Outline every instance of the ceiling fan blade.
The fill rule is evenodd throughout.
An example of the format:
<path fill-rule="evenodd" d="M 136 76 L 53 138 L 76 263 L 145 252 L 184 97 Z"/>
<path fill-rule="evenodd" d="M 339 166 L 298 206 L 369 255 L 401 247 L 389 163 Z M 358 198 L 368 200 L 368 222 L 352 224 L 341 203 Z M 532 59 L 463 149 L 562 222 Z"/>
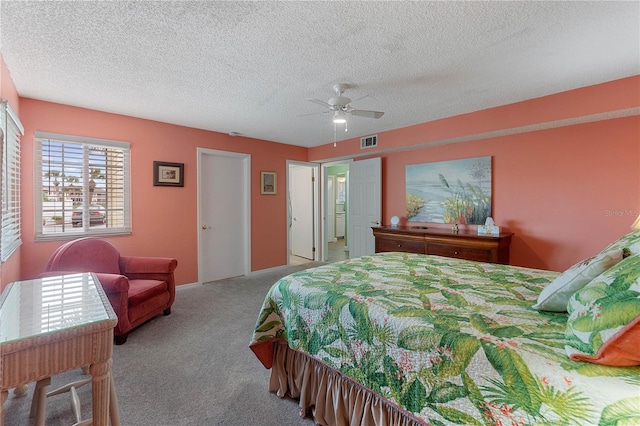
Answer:
<path fill-rule="evenodd" d="M 311 98 L 305 98 L 305 100 L 321 105 L 325 107 L 332 108 L 332 106 L 326 102 L 317 99 Z"/>
<path fill-rule="evenodd" d="M 384 112 L 376 111 L 364 110 L 360 110 L 354 109 L 349 111 L 348 112 L 352 115 L 378 119 L 384 115 Z"/>
<path fill-rule="evenodd" d="M 296 117 L 300 117 L 316 115 L 331 113 L 333 111 L 328 111 L 328 110 L 326 111 L 316 112 L 312 113 L 302 114 L 296 115 Z"/>

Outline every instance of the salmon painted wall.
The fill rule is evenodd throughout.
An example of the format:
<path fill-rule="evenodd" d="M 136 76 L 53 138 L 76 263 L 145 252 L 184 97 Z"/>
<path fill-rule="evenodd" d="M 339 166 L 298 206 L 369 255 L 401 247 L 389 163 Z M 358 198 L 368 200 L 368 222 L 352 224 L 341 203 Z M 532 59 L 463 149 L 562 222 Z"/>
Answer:
<path fill-rule="evenodd" d="M 493 214 L 498 224 L 515 233 L 511 252 L 512 264 L 548 269 L 561 270 L 599 250 L 610 241 L 628 232 L 631 223 L 640 210 L 640 119 L 636 112 L 625 118 L 608 119 L 584 124 L 563 125 L 551 129 L 522 131 L 518 134 L 486 137 L 486 133 L 640 107 L 640 75 L 629 78 L 509 105 L 448 118 L 379 134 L 379 148 L 366 154 L 383 157 L 383 222 L 387 223 L 390 216 L 404 213 L 404 172 L 407 164 L 489 155 L 493 156 Z M 259 196 L 259 170 L 274 170 L 283 178 L 286 174 L 286 160 L 319 161 L 361 156 L 357 139 L 309 149 L 221 134 L 23 98 L 19 97 L 8 70 L 0 55 L 0 97 L 7 99 L 19 114 L 26 131 L 23 141 L 23 246 L 1 268 L 0 284 L 36 276 L 43 268 L 50 254 L 61 242 L 35 242 L 33 226 L 33 132 L 41 131 L 127 141 L 132 144 L 132 193 L 133 235 L 110 239 L 125 254 L 169 256 L 178 258 L 177 281 L 181 284 L 197 281 L 196 147 L 252 154 L 252 271 L 286 264 L 286 194 L 282 190 L 275 196 Z M 152 187 L 152 160 L 185 162 L 185 188 Z M 446 145 L 441 143 L 465 137 L 477 140 Z M 151 216 L 148 210 L 162 199 L 162 207 Z M 175 217 L 187 217 L 186 221 L 174 221 Z"/>
<path fill-rule="evenodd" d="M 13 81 L 0 52 L 0 99 L 8 101 L 14 111 L 19 115 L 20 113 L 20 107 L 19 96 Z M 5 262 L 0 263 L 0 291 L 9 283 L 20 279 L 20 263 L 21 261 L 20 250 L 18 250 Z"/>
<path fill-rule="evenodd" d="M 260 170 L 274 170 L 283 180 L 286 175 L 286 160 L 307 161 L 307 150 L 303 148 L 190 128 L 30 99 L 20 98 L 21 118 L 25 127 L 25 134 L 22 145 L 22 199 L 23 245 L 21 251 L 21 277 L 26 280 L 42 272 L 50 255 L 63 241 L 34 242 L 34 190 L 33 165 L 34 131 L 40 131 L 130 142 L 131 146 L 132 236 L 108 237 L 123 255 L 161 256 L 177 258 L 176 280 L 179 285 L 198 281 L 197 248 L 197 147 L 250 154 L 252 191 L 251 202 L 251 241 L 252 271 L 287 265 L 286 218 L 285 190 L 274 196 L 261 196 L 259 188 Z M 183 188 L 152 186 L 153 160 L 185 163 L 185 184 Z"/>
<path fill-rule="evenodd" d="M 482 156 L 492 156 L 493 176 L 493 216 L 497 224 L 514 233 L 511 248 L 511 263 L 515 265 L 563 271 L 574 263 L 597 253 L 610 242 L 630 231 L 629 227 L 640 212 L 640 120 L 637 110 L 627 117 L 603 120 L 581 124 L 569 124 L 542 130 L 519 129 L 517 134 L 484 137 L 483 134 L 562 120 L 568 120 L 640 107 L 640 75 L 629 78 L 496 108 L 485 110 L 379 134 L 378 154 L 367 152 L 368 156 L 382 156 L 383 178 L 383 223 L 388 224 L 392 215 L 405 216 L 405 169 L 406 165 Z M 348 157 L 361 154 L 358 139 L 338 143 L 336 148 L 330 145 L 310 149 L 309 161 Z M 440 142 L 459 137 L 472 137 L 471 141 L 446 144 Z"/>

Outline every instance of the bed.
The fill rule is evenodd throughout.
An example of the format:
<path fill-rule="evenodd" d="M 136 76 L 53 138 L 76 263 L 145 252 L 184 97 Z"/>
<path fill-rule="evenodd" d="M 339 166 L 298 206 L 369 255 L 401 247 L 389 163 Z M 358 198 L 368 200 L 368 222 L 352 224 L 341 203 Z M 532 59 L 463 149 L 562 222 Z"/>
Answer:
<path fill-rule="evenodd" d="M 534 308 L 543 290 L 560 280 L 562 273 L 505 265 L 484 263 L 434 256 L 394 252 L 376 254 L 301 271 L 282 278 L 269 291 L 259 314 L 250 347 L 264 367 L 272 369 L 269 390 L 280 396 L 299 399 L 300 416 L 311 416 L 320 425 L 429 425 L 628 424 L 640 424 L 640 361 L 622 362 L 631 365 L 613 366 L 583 361 L 566 346 L 576 336 L 567 330 L 570 324 L 578 329 L 575 333 L 581 339 L 583 312 L 548 312 Z M 640 355 L 640 346 L 635 336 L 627 343 L 627 351 Z M 639 278 L 630 290 L 640 302 Z M 625 268 L 640 271 L 639 260 Z M 636 312 L 635 329 L 640 328 Z"/>

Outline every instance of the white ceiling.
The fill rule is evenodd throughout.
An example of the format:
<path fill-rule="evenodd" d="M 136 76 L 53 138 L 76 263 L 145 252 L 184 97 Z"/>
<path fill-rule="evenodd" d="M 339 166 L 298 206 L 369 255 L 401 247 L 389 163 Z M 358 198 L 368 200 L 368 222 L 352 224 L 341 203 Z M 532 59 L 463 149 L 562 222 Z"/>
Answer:
<path fill-rule="evenodd" d="M 330 114 L 305 115 L 323 111 L 323 107 L 304 98 L 327 100 L 334 95 L 332 86 L 342 82 L 352 86 L 346 93 L 356 108 L 386 111 L 381 119 L 348 116 L 348 133 L 340 128 L 335 137 L 340 140 L 361 136 L 640 74 L 640 2 L 526 2 L 519 1 L 327 2 L 99 1 L 1 1 L 0 6 L 0 49 L 18 91 L 21 96 L 198 128 L 308 147 L 334 142 L 334 130 Z"/>

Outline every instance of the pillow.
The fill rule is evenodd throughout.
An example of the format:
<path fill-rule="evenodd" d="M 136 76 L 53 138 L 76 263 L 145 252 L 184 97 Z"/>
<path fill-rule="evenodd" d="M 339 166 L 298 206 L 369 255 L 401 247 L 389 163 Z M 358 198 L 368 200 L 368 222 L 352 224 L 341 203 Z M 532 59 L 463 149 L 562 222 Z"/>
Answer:
<path fill-rule="evenodd" d="M 618 366 L 640 365 L 640 255 L 632 255 L 606 271 L 572 296 L 567 305 L 569 314 L 565 336 L 566 340 L 565 349 L 571 359 L 605 365 Z"/>
<path fill-rule="evenodd" d="M 567 309 L 567 303 L 572 295 L 602 273 L 622 260 L 622 249 L 615 249 L 598 254 L 598 255 L 577 263 L 557 277 L 543 289 L 538 298 L 536 303 L 533 308 L 539 310 L 555 312 L 565 312 Z"/>
<path fill-rule="evenodd" d="M 613 242 L 608 246 L 600 253 L 614 249 L 623 249 L 624 252 L 623 257 L 626 257 L 630 255 L 640 254 L 640 231 L 633 231 Z"/>

